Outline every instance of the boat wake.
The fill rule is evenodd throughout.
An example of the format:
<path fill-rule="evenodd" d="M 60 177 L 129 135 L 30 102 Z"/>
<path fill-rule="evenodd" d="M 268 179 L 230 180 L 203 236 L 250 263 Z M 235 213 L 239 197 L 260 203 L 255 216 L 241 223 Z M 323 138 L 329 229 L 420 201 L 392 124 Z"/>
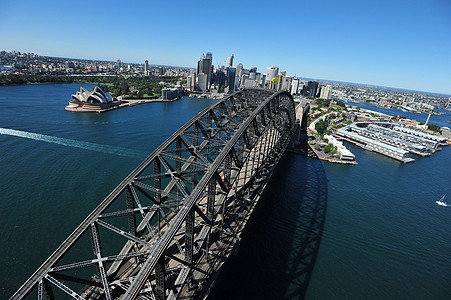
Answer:
<path fill-rule="evenodd" d="M 136 151 L 131 150 L 124 148 L 113 146 L 99 144 L 57 137 L 40 134 L 17 130 L 5 128 L 0 128 L 0 134 L 8 135 L 46 142 L 51 143 L 94 151 L 122 156 L 134 157 L 143 158 L 146 154 Z"/>

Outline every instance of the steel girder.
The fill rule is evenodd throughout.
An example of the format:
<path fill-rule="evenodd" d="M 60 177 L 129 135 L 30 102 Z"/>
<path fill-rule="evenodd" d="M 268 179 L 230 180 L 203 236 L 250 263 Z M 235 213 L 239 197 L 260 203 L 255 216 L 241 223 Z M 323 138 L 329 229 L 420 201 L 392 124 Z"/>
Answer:
<path fill-rule="evenodd" d="M 36 289 L 39 299 L 56 298 L 58 293 L 64 293 L 78 299 L 160 299 L 199 296 L 211 282 L 210 275 L 215 273 L 239 241 L 239 236 L 277 162 L 285 149 L 295 129 L 294 103 L 290 94 L 286 92 L 274 92 L 261 89 L 245 89 L 223 98 L 201 112 L 177 131 L 145 160 L 110 193 L 20 288 L 10 299 L 22 299 Z M 86 257 L 86 248 L 91 240 L 92 253 Z"/>

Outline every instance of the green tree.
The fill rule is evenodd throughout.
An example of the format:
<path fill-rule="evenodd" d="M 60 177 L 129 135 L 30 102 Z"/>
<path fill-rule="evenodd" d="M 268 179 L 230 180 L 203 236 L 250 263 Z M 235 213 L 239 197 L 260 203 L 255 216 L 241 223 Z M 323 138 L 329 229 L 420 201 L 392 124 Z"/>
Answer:
<path fill-rule="evenodd" d="M 441 130 L 439 126 L 435 124 L 429 124 L 427 125 L 429 130 L 436 132 L 441 133 Z"/>
<path fill-rule="evenodd" d="M 318 132 L 320 134 L 325 134 L 323 133 L 327 130 L 328 124 L 329 123 L 321 119 L 316 125 L 315 128 Z"/>

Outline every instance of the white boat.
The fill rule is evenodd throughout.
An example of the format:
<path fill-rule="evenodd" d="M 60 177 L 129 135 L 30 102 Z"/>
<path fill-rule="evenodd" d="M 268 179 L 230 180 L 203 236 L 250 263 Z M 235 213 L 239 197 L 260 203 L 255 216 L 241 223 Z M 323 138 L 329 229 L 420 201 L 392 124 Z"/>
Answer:
<path fill-rule="evenodd" d="M 447 203 L 443 201 L 446 195 L 446 193 L 440 200 L 436 201 L 436 204 L 443 206 L 447 206 Z"/>

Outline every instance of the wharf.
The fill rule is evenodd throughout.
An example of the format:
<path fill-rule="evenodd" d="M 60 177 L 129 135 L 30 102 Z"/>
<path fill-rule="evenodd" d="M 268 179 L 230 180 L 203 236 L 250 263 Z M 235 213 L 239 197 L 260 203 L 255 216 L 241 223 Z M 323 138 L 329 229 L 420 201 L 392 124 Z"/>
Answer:
<path fill-rule="evenodd" d="M 111 106 L 102 108 L 96 105 L 86 105 L 86 104 L 80 107 L 72 107 L 69 105 L 65 107 L 65 110 L 73 112 L 92 112 L 101 113 L 121 108 L 135 106 L 141 104 L 159 102 L 173 102 L 178 100 L 180 98 L 177 98 L 172 100 L 156 99 L 135 99 L 123 100 L 122 102 L 118 103 L 113 103 Z"/>

